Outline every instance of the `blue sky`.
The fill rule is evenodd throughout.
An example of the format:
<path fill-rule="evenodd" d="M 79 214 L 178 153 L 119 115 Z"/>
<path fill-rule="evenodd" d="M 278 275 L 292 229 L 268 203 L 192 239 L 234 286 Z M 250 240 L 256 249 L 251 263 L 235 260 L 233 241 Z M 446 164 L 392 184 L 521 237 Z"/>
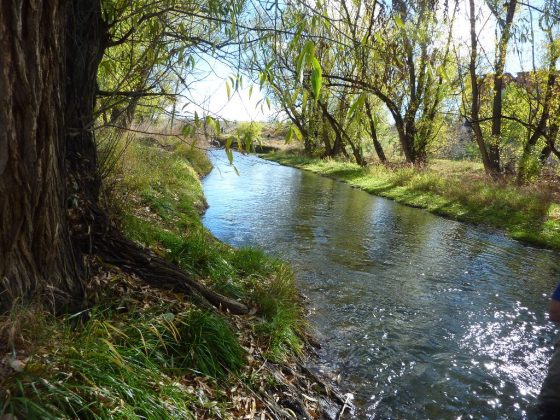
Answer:
<path fill-rule="evenodd" d="M 194 113 L 195 109 L 200 116 L 209 115 L 231 121 L 267 121 L 274 113 L 274 109 L 269 110 L 268 106 L 258 85 L 254 85 L 250 96 L 251 83 L 249 78 L 243 77 L 243 87 L 234 92 L 232 87 L 230 99 L 227 94 L 226 81 L 230 76 L 235 76 L 236 70 L 216 60 L 209 60 L 209 63 L 202 63 L 198 70 L 206 75 L 204 80 L 194 83 L 188 95 L 193 101 L 186 105 L 183 112 Z M 186 103 L 184 102 L 179 106 L 181 107 Z"/>
<path fill-rule="evenodd" d="M 185 104 L 184 112 L 192 113 L 196 110 L 199 116 L 210 115 L 232 121 L 267 121 L 276 114 L 275 109 L 269 109 L 258 86 L 253 86 L 251 97 L 249 93 L 251 83 L 249 78 L 244 78 L 244 86 L 228 98 L 226 86 L 226 80 L 231 76 L 236 74 L 236 70 L 216 60 L 210 59 L 206 63 L 202 62 L 198 66 L 198 70 L 207 76 L 202 80 L 193 84 L 188 95 L 191 99 L 188 104 L 181 103 L 179 109 Z M 494 58 L 495 32 L 495 21 L 486 5 L 485 0 L 476 0 L 478 15 L 477 28 L 480 32 L 481 56 L 486 56 L 487 60 L 483 65 L 490 66 Z M 528 44 L 522 45 L 519 49 L 511 42 L 509 50 L 506 67 L 506 71 L 513 73 L 532 69 L 531 50 Z M 468 54 L 466 47 L 470 41 L 470 31 L 467 1 L 460 1 L 460 8 L 453 32 L 454 39 L 458 46 L 463 46 L 462 54 Z M 539 13 L 533 12 L 533 20 L 537 36 L 535 49 L 537 66 L 542 62 L 543 52 L 543 37 L 538 35 L 538 26 L 536 22 Z M 516 17 L 516 21 L 529 17 L 528 8 L 520 5 Z M 541 8 L 544 0 L 534 0 L 529 3 Z"/>

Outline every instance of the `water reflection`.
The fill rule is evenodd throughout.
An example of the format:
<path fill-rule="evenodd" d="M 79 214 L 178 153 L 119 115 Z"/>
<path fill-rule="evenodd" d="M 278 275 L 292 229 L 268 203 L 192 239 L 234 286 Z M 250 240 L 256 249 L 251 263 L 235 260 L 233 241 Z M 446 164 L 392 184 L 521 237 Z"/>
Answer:
<path fill-rule="evenodd" d="M 558 254 L 521 245 L 497 233 L 437 217 L 421 210 L 408 208 L 367 194 L 331 180 L 249 157 L 236 156 L 234 160 L 241 176 L 236 175 L 220 151 L 213 158 L 216 168 L 204 181 L 205 193 L 210 206 L 204 218 L 205 225 L 219 238 L 234 245 L 257 245 L 294 263 L 301 291 L 311 299 L 311 321 L 324 343 L 321 356 L 324 367 L 341 373 L 343 384 L 355 392 L 360 417 L 383 418 L 524 418 L 534 402 L 544 375 L 554 336 L 554 328 L 545 319 L 547 297 L 560 275 L 556 262 Z"/>

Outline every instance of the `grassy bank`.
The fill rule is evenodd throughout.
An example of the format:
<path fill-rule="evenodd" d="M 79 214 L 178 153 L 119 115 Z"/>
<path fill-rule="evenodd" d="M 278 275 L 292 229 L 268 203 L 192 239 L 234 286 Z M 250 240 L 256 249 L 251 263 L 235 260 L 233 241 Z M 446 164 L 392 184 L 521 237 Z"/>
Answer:
<path fill-rule="evenodd" d="M 407 205 L 422 208 L 439 215 L 466 222 L 487 225 L 505 230 L 512 237 L 529 243 L 560 250 L 560 197 L 558 186 L 553 183 L 542 183 L 520 187 L 512 182 L 495 182 L 486 177 L 481 165 L 475 162 L 436 160 L 421 170 L 408 167 L 387 167 L 380 165 L 374 165 L 364 168 L 352 163 L 303 157 L 302 155 L 278 152 L 265 155 L 264 157 L 282 164 L 296 167 L 339 180 L 373 194 L 389 198 Z"/>
<path fill-rule="evenodd" d="M 234 249 L 219 242 L 202 226 L 200 216 L 206 206 L 199 178 L 211 169 L 204 153 L 195 148 L 172 142 L 142 141 L 128 147 L 107 181 L 106 202 L 116 223 L 133 239 L 172 261 L 201 281 L 222 293 L 249 303 L 257 309 L 255 316 L 232 316 L 173 292 L 155 289 L 113 267 L 108 267 L 95 260 L 89 261 L 93 271 L 88 287 L 89 304 L 82 313 L 56 317 L 37 307 L 18 307 L 0 320 L 0 416 L 13 415 L 19 418 L 185 418 L 298 417 L 298 411 L 312 415 L 320 413 L 317 384 L 312 389 L 302 373 L 297 376 L 298 358 L 303 348 L 303 315 L 291 269 L 283 262 L 270 258 L 255 248 Z M 301 392 L 315 397 L 301 398 Z"/>

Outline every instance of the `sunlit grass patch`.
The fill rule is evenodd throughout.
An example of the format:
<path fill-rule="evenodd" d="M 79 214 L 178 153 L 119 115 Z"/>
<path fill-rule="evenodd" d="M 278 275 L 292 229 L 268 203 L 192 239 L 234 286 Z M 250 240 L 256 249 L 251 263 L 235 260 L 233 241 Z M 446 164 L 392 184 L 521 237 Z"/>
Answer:
<path fill-rule="evenodd" d="M 0 403 L 0 413 L 16 415 L 20 418 L 107 418 L 111 417 L 130 418 L 194 418 L 194 408 L 214 411 L 220 409 L 216 404 L 188 389 L 189 373 L 218 378 L 230 372 L 237 372 L 243 364 L 243 353 L 232 330 L 221 317 L 195 309 L 180 313 L 141 311 L 134 314 L 114 312 L 114 308 L 97 309 L 92 312 L 90 320 L 77 330 L 71 327 L 71 317 L 66 322 L 52 321 L 46 328 L 57 336 L 57 340 L 43 341 L 48 347 L 32 355 L 24 372 L 13 376 L 4 387 L 10 391 Z"/>
<path fill-rule="evenodd" d="M 300 351 L 302 344 L 300 337 L 303 326 L 300 300 L 291 269 L 281 262 L 264 254 L 261 250 L 250 248 L 234 249 L 216 240 L 200 223 L 199 209 L 187 205 L 203 201 L 202 191 L 198 177 L 191 171 L 181 171 L 181 167 L 173 166 L 176 159 L 182 160 L 184 152 L 179 148 L 179 152 L 131 150 L 134 170 L 126 173 L 122 185 L 128 189 L 135 201 L 131 207 L 124 206 L 123 227 L 129 237 L 150 247 L 186 271 L 195 275 L 218 292 L 233 298 L 251 302 L 258 310 L 262 318 L 262 326 L 257 329 L 274 359 L 280 359 L 294 351 Z M 160 183 L 155 185 L 142 175 L 150 171 Z M 135 146 L 140 150 L 147 146 Z M 170 167 L 175 169 L 168 173 Z"/>
<path fill-rule="evenodd" d="M 293 352 L 300 354 L 302 350 L 301 332 L 304 326 L 299 297 L 295 285 L 292 270 L 285 266 L 281 266 L 273 277 L 268 277 L 266 281 L 255 281 L 252 297 L 258 303 L 264 319 L 257 327 L 257 331 L 265 339 L 268 353 L 273 360 L 280 361 Z"/>

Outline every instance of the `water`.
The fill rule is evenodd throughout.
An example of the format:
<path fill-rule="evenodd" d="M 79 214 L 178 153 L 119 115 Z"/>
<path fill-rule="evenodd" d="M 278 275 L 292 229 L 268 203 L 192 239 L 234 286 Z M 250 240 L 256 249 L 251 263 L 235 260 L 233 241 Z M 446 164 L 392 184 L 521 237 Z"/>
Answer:
<path fill-rule="evenodd" d="M 251 157 L 235 156 L 237 176 L 222 151 L 211 153 L 215 169 L 203 182 L 209 206 L 203 222 L 218 238 L 233 245 L 255 245 L 292 262 L 300 289 L 310 300 L 310 320 L 322 343 L 320 368 L 340 374 L 342 387 L 354 393 L 358 418 L 527 418 L 535 403 L 551 352 L 556 330 L 546 318 L 547 299 L 560 277 L 558 253 L 526 246 L 494 231 L 448 220 L 371 195 L 332 180 Z"/>

